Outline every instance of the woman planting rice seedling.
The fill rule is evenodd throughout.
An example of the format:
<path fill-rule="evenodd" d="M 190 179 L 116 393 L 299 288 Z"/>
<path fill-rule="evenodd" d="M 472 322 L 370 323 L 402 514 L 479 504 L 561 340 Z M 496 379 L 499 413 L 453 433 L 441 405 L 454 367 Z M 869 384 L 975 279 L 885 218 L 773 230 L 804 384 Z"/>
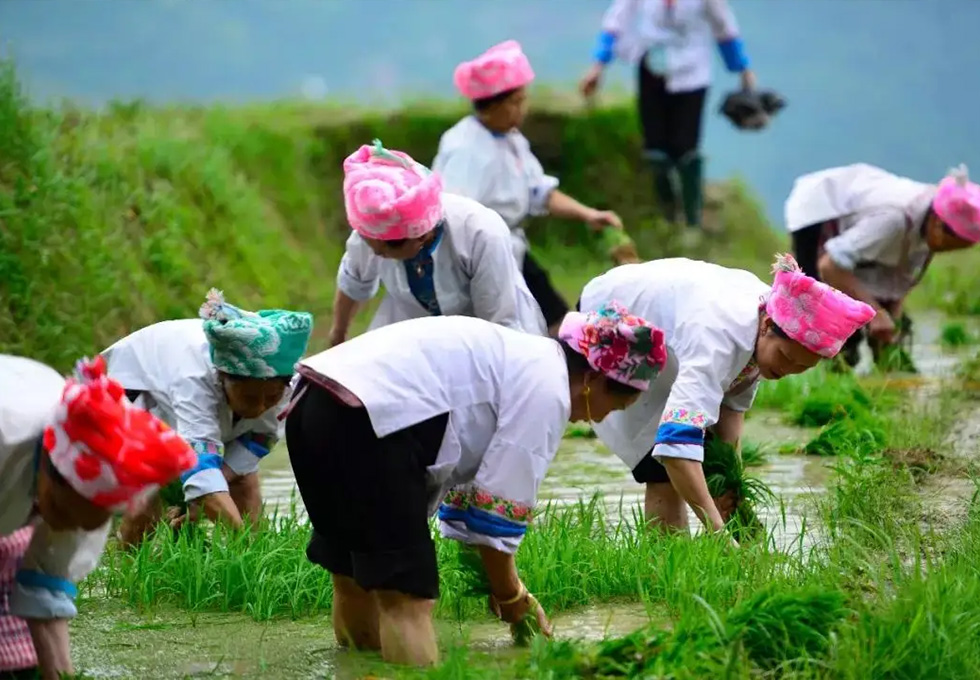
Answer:
<path fill-rule="evenodd" d="M 785 223 L 793 238 L 794 250 L 804 272 L 827 283 L 872 306 L 876 312 L 868 327 L 869 343 L 876 362 L 886 368 L 915 370 L 904 344 L 911 344 L 911 323 L 904 311 L 904 300 L 921 279 L 936 253 L 960 250 L 980 241 L 980 186 L 969 181 L 965 166 L 953 171 L 936 186 L 914 181 L 864 163 L 813 172 L 797 179 L 785 205 Z M 842 356 L 850 367 L 859 362 L 859 349 L 864 333 L 859 331 L 846 343 Z"/>
<path fill-rule="evenodd" d="M 124 386 L 131 398 L 158 415 L 178 432 L 198 454 L 198 465 L 181 476 L 184 499 L 189 505 L 188 514 L 175 519 L 175 523 L 198 517 L 202 511 L 206 518 L 240 528 L 245 516 L 256 523 L 262 510 L 257 466 L 278 440 L 278 414 L 288 400 L 288 388 L 297 362 L 306 349 L 312 328 L 312 317 L 309 313 L 280 310 L 245 311 L 226 303 L 221 293 L 212 289 L 199 313 L 203 321 L 190 319 L 159 322 L 127 336 L 103 352 L 110 375 Z M 161 518 L 164 508 L 158 496 L 139 514 L 124 521 L 120 536 L 127 545 L 137 543 Z"/>
<path fill-rule="evenodd" d="M 297 483 L 314 529 L 307 556 L 334 575 L 334 630 L 339 643 L 380 650 L 387 661 L 427 665 L 436 661 L 437 651 L 431 615 L 439 590 L 436 554 L 426 518 L 438 511 L 443 536 L 478 547 L 491 588 L 491 609 L 518 632 L 529 621 L 550 635 L 549 620 L 516 571 L 514 556 L 526 531 L 538 489 L 569 421 L 599 419 L 634 402 L 667 360 L 661 332 L 618 306 L 608 305 L 588 314 L 568 313 L 560 327 L 560 341 L 518 332 L 480 319 L 448 317 L 411 320 L 378 329 L 303 361 L 297 369 L 302 377 L 286 420 L 287 445 Z"/>
<path fill-rule="evenodd" d="M 582 311 L 598 310 L 607 300 L 618 299 L 664 330 L 669 356 L 666 367 L 649 391 L 627 410 L 612 414 L 594 426 L 599 438 L 632 469 L 635 481 L 646 485 L 645 510 L 647 519 L 670 528 L 687 528 L 686 503 L 708 529 L 720 531 L 733 508 L 716 506 L 710 495 L 703 470 L 705 432 L 709 430 L 722 441 L 738 446 L 744 423 L 744 413 L 752 404 L 760 378 L 776 379 L 812 368 L 821 359 L 835 356 L 849 336 L 873 317 L 873 308 L 803 274 L 791 255 L 777 257 L 772 288 L 748 272 L 680 258 L 617 267 L 586 284 L 579 305 Z"/>
<path fill-rule="evenodd" d="M 112 512 L 136 509 L 149 494 L 195 464 L 195 452 L 159 419 L 127 402 L 122 386 L 106 377 L 104 360 L 78 362 L 77 377 L 66 381 L 50 367 L 24 358 L 0 354 L 0 384 L 9 387 L 0 396 L 0 534 L 6 541 L 0 552 L 0 577 L 16 576 L 0 584 L 0 595 L 10 603 L 0 620 L 0 670 L 18 670 L 37 664 L 46 680 L 73 672 L 67 621 L 78 613 L 75 604 L 76 584 L 93 570 L 105 544 Z"/>
<path fill-rule="evenodd" d="M 443 178 L 446 190 L 475 200 L 499 214 L 511 231 L 514 257 L 534 298 L 539 304 L 550 332 L 554 334 L 568 309 L 567 304 L 553 287 L 547 274 L 530 254 L 522 224 L 529 216 L 549 214 L 588 223 L 595 231 L 611 227 L 621 231 L 622 222 L 615 212 L 599 210 L 583 205 L 558 189 L 559 180 L 545 174 L 528 141 L 520 131 L 527 109 L 527 87 L 535 77 L 529 62 L 517 41 L 507 41 L 493 47 L 472 61 L 462 63 L 455 69 L 454 82 L 461 94 L 473 103 L 475 113 L 464 118 L 442 136 L 433 167 Z M 627 244 L 620 254 L 636 261 L 631 245 Z"/>
<path fill-rule="evenodd" d="M 387 292 L 371 325 L 372 329 L 407 319 L 443 315 L 463 315 L 486 319 L 504 326 L 537 334 L 546 333 L 544 321 L 512 258 L 508 230 L 498 215 L 473 200 L 442 192 L 442 179 L 401 152 L 386 150 L 378 140 L 373 147 L 363 146 L 344 161 L 344 194 L 347 217 L 352 229 L 338 272 L 330 341 L 333 346 L 345 341 L 358 305 L 375 295 L 381 282 Z"/>

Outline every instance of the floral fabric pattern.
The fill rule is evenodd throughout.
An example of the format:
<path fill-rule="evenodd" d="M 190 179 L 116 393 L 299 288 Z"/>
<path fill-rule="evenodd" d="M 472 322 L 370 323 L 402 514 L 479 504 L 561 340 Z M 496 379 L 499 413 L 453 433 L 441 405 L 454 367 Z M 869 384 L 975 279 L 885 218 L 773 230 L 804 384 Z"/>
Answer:
<path fill-rule="evenodd" d="M 753 356 L 732 382 L 728 389 L 729 391 L 733 389 L 744 382 L 748 379 L 754 379 L 758 371 L 758 365 L 755 357 Z"/>
<path fill-rule="evenodd" d="M 525 524 L 531 521 L 533 510 L 531 506 L 513 501 L 493 494 L 477 487 L 455 487 L 447 495 L 443 502 L 443 507 L 459 511 L 464 511 L 473 508 L 495 515 L 512 522 Z"/>
<path fill-rule="evenodd" d="M 694 427 L 702 430 L 706 428 L 707 416 L 703 412 L 682 408 L 667 409 L 663 414 L 661 420 L 661 425 L 668 424 L 674 424 Z"/>
<path fill-rule="evenodd" d="M 629 313 L 624 307 L 613 301 L 594 312 L 583 313 L 571 312 L 566 315 L 559 330 L 559 338 L 585 357 L 592 368 L 612 379 L 645 391 L 663 368 L 667 359 L 667 354 L 663 331 L 653 326 L 643 319 Z"/>
<path fill-rule="evenodd" d="M 773 268 L 774 284 L 765 306 L 765 311 L 772 321 L 792 339 L 807 349 L 825 358 L 831 358 L 838 354 L 846 340 L 875 316 L 875 311 L 872 307 L 804 274 L 794 258 L 790 254 L 779 255 Z"/>

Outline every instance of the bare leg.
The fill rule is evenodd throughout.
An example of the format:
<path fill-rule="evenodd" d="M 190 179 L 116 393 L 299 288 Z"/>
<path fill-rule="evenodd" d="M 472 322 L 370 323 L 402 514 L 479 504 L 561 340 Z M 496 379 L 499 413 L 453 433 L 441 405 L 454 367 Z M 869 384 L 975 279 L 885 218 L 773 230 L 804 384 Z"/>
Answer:
<path fill-rule="evenodd" d="M 376 592 L 380 610 L 380 639 L 383 659 L 388 662 L 406 665 L 425 666 L 434 665 L 438 660 L 438 651 L 432 617 L 435 600 L 422 599 L 395 591 L 386 590 Z"/>
<path fill-rule="evenodd" d="M 164 507 L 160 494 L 156 493 L 147 503 L 144 509 L 132 517 L 123 518 L 119 531 L 119 540 L 124 547 L 134 547 L 139 545 L 148 533 L 152 532 L 163 516 Z"/>
<path fill-rule="evenodd" d="M 645 495 L 645 518 L 650 525 L 663 529 L 676 531 L 689 530 L 689 524 L 687 510 L 687 505 L 670 482 L 665 483 L 647 483 Z"/>
<path fill-rule="evenodd" d="M 345 647 L 349 646 L 359 649 L 381 650 L 382 646 L 379 630 L 379 608 L 375 596 L 359 587 L 353 579 L 346 576 L 334 574 L 332 578 L 334 590 L 332 613 L 334 630 L 338 644 Z"/>
<path fill-rule="evenodd" d="M 215 492 L 200 497 L 189 503 L 189 513 L 192 519 L 196 519 L 201 511 L 209 519 L 216 524 L 220 522 L 226 526 L 237 529 L 244 525 L 241 515 L 229 492 Z"/>
<path fill-rule="evenodd" d="M 222 470 L 228 482 L 231 497 L 244 520 L 249 523 L 252 529 L 256 529 L 261 518 L 262 504 L 260 482 L 258 472 L 251 473 L 244 475 L 238 475 L 231 471 L 227 466 L 223 466 Z"/>

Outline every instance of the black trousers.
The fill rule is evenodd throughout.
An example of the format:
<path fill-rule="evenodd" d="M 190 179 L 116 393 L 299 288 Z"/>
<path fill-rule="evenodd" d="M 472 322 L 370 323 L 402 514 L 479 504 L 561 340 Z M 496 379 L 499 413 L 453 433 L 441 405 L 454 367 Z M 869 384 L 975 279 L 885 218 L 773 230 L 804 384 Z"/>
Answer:
<path fill-rule="evenodd" d="M 697 150 L 700 144 L 703 113 L 708 88 L 701 88 L 693 91 L 672 93 L 667 91 L 665 78 L 651 72 L 643 58 L 639 66 L 638 103 L 645 151 L 662 153 L 675 163 L 691 152 Z"/>
<path fill-rule="evenodd" d="M 314 531 L 307 552 L 308 559 L 333 573 L 350 577 L 364 590 L 392 590 L 426 599 L 437 599 L 439 591 L 435 547 L 429 531 L 428 512 L 427 468 L 436 461 L 448 421 L 446 413 L 381 438 L 376 437 L 366 409 L 346 406 L 325 389 L 311 383 L 286 419 L 286 442 L 296 481 Z"/>
<path fill-rule="evenodd" d="M 549 328 L 555 324 L 561 322 L 569 310 L 566 302 L 551 283 L 547 273 L 530 254 L 526 252 L 522 268 L 524 278 L 529 290 L 540 308 Z"/>

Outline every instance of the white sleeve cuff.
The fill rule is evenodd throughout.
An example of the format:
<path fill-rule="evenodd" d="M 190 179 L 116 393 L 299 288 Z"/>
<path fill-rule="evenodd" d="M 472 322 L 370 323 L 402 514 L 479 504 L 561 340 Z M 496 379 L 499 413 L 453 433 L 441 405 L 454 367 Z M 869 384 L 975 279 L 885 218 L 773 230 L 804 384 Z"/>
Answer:
<path fill-rule="evenodd" d="M 830 259 L 838 266 L 845 270 L 852 271 L 856 268 L 859 259 L 859 255 L 849 248 L 845 242 L 841 241 L 841 236 L 827 240 L 824 246 L 825 251 Z"/>
<path fill-rule="evenodd" d="M 453 521 L 439 520 L 440 535 L 444 538 L 453 540 L 470 545 L 483 545 L 508 554 L 516 553 L 523 537 L 494 537 L 470 531 L 462 521 Z"/>
<path fill-rule="evenodd" d="M 370 299 L 377 294 L 380 284 L 379 280 L 367 281 L 367 282 L 359 280 L 347 272 L 342 261 L 337 276 L 337 286 L 345 295 L 358 302 L 364 302 Z"/>
<path fill-rule="evenodd" d="M 223 473 L 220 469 L 210 468 L 199 471 L 184 481 L 183 486 L 185 501 L 189 502 L 206 495 L 221 492 L 229 492 L 229 487 Z"/>
<path fill-rule="evenodd" d="M 15 581 L 10 599 L 10 615 L 25 619 L 69 619 L 77 616 L 77 609 L 72 595 L 62 590 L 56 590 L 38 586 L 28 586 Z"/>
<path fill-rule="evenodd" d="M 237 475 L 245 475 L 258 472 L 260 462 L 261 458 L 251 451 L 243 444 L 236 440 L 226 446 L 223 462 Z"/>
<path fill-rule="evenodd" d="M 559 180 L 553 176 L 544 175 L 539 183 L 532 187 L 530 191 L 530 202 L 529 211 L 531 215 L 540 216 L 548 214 L 548 209 L 547 207 L 551 193 L 559 186 Z"/>
<path fill-rule="evenodd" d="M 657 444 L 654 448 L 652 454 L 655 459 L 659 462 L 664 458 L 671 458 L 689 460 L 700 462 L 704 461 L 704 449 L 703 445 L 689 444 Z"/>

